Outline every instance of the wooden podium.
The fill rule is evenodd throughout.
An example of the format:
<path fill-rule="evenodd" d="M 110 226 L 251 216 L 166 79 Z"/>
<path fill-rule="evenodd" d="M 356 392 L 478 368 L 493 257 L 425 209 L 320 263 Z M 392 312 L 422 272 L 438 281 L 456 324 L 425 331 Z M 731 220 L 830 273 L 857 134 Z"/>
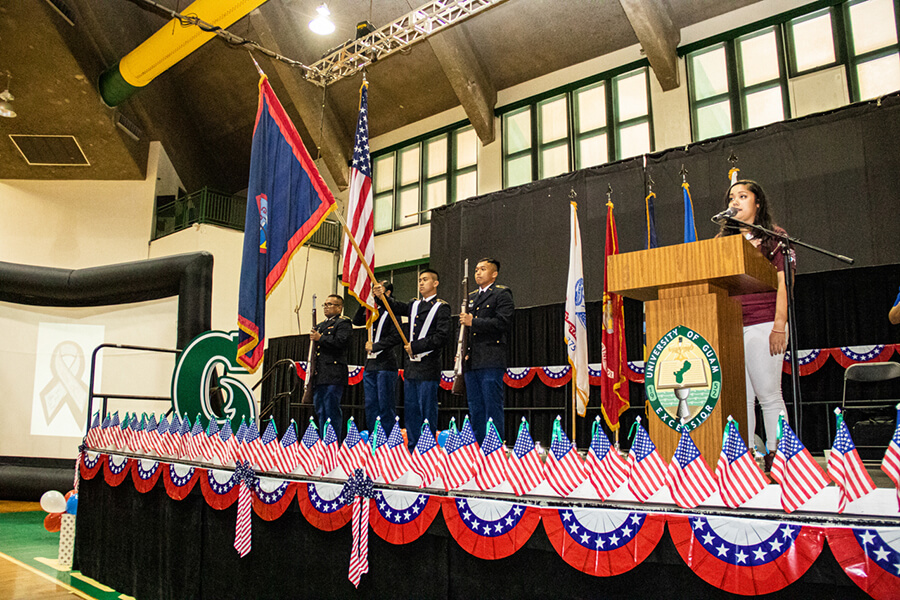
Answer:
<path fill-rule="evenodd" d="M 714 468 L 721 450 L 722 437 L 729 414 L 739 422 L 742 435 L 747 442 L 745 379 L 741 304 L 728 296 L 775 290 L 778 283 L 775 267 L 741 234 L 726 237 L 615 255 L 608 260 L 608 285 L 611 292 L 646 302 L 646 349 L 644 358 L 647 362 L 660 339 L 679 325 L 698 333 L 715 351 L 721 372 L 721 391 L 718 402 L 705 420 L 690 433 L 710 468 Z M 667 462 L 672 458 L 680 435 L 661 418 L 651 415 L 648 422 L 650 436 Z M 663 415 L 670 423 L 676 420 Z"/>

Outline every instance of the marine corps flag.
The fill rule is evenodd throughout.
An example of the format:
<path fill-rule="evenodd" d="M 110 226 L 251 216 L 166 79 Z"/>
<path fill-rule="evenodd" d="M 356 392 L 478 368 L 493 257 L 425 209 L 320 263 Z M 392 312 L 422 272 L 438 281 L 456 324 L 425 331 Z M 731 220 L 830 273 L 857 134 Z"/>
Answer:
<path fill-rule="evenodd" d="M 584 286 L 582 259 L 582 245 L 577 216 L 577 206 L 575 202 L 570 202 L 571 208 L 570 232 L 571 230 L 570 256 L 566 294 L 565 317 L 565 339 L 567 347 L 568 361 L 572 368 L 573 397 L 577 413 L 581 418 L 585 416 L 590 393 Z"/>
<path fill-rule="evenodd" d="M 283 277 L 292 256 L 313 234 L 327 215 L 334 209 L 335 201 L 265 76 L 261 75 L 259 86 L 259 103 L 252 144 L 240 284 L 238 324 L 240 329 L 237 361 L 252 373 L 258 369 L 263 356 L 265 333 L 265 301 Z"/>
<path fill-rule="evenodd" d="M 605 248 L 604 287 L 603 298 L 601 393 L 602 412 L 611 431 L 617 431 L 620 425 L 619 416 L 629 408 L 629 388 L 625 375 L 627 363 L 624 327 L 624 315 L 623 300 L 621 295 L 609 293 L 608 280 L 609 257 L 618 254 L 618 242 L 612 202 L 608 200 L 607 205 L 608 209 Z"/>

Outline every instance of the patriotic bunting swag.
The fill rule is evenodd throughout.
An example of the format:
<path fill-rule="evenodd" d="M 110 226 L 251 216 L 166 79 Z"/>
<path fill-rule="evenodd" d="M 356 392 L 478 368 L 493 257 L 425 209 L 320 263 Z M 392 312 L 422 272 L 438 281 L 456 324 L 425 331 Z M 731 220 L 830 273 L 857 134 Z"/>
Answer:
<path fill-rule="evenodd" d="M 344 486 L 340 496 L 346 505 L 352 503 L 352 534 L 353 538 L 351 552 L 348 575 L 349 579 L 357 588 L 363 574 L 368 572 L 368 536 L 370 508 L 369 498 L 376 498 L 372 480 L 364 474 L 363 468 L 357 468 Z"/>
<path fill-rule="evenodd" d="M 244 557 L 251 549 L 252 521 L 251 517 L 252 503 L 252 497 L 251 493 L 256 487 L 258 480 L 248 461 L 238 462 L 235 468 L 235 477 L 239 483 L 237 518 L 236 519 L 234 547 L 240 556 Z"/>

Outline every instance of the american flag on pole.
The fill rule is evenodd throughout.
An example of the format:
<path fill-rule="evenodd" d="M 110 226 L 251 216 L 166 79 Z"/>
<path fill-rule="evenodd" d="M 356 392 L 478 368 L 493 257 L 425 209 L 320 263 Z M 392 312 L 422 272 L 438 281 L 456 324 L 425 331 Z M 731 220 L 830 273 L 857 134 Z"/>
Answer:
<path fill-rule="evenodd" d="M 111 416 L 108 412 L 101 424 L 100 429 L 98 433 L 98 447 L 108 447 L 110 443 L 108 435 L 109 431 L 109 427 L 111 422 Z"/>
<path fill-rule="evenodd" d="M 311 417 L 307 428 L 300 442 L 298 455 L 300 468 L 308 475 L 314 475 L 319 467 L 322 465 L 324 449 L 324 444 L 320 437 L 313 418 Z"/>
<path fill-rule="evenodd" d="M 408 472 L 412 467 L 412 460 L 407 447 L 403 440 L 399 419 L 395 419 L 390 436 L 386 436 L 379 417 L 376 422 L 376 434 L 373 443 L 373 462 L 386 483 L 392 483 Z"/>
<path fill-rule="evenodd" d="M 798 509 L 810 499 L 827 486 L 828 481 L 824 473 L 790 427 L 782 414 L 779 418 L 779 428 L 781 432 L 775 457 L 771 471 L 772 477 L 782 485 L 781 503 L 786 512 L 792 512 Z"/>
<path fill-rule="evenodd" d="M 211 462 L 214 459 L 220 455 L 220 447 L 222 443 L 221 437 L 219 436 L 220 430 L 217 420 L 214 416 L 209 421 L 206 431 L 206 438 L 204 441 L 204 454 L 207 460 Z"/>
<path fill-rule="evenodd" d="M 338 459 L 340 464 L 348 477 L 352 476 L 357 468 L 365 470 L 370 453 L 368 445 L 362 440 L 355 422 L 354 418 L 350 417 L 348 424 L 348 429 L 347 434 L 340 449 Z"/>
<path fill-rule="evenodd" d="M 156 448 L 156 443 L 158 423 L 155 418 L 155 415 L 151 413 L 147 419 L 144 434 L 144 448 L 146 453 L 149 454 L 154 453 Z"/>
<path fill-rule="evenodd" d="M 606 499 L 624 483 L 627 477 L 627 466 L 616 450 L 612 447 L 606 434 L 602 428 L 600 417 L 597 416 L 593 425 L 592 440 L 586 457 L 585 464 L 589 480 L 602 500 Z"/>
<path fill-rule="evenodd" d="M 124 434 L 121 425 L 120 419 L 116 410 L 111 420 L 109 428 L 110 429 L 109 436 L 111 445 L 113 449 L 124 449 L 125 445 Z M 126 415 L 126 421 L 127 419 L 127 413 Z"/>
<path fill-rule="evenodd" d="M 892 439 L 887 449 L 881 465 L 881 469 L 892 481 L 897 489 L 898 501 L 898 505 L 900 505 L 900 404 L 896 406 L 897 412 L 895 430 Z"/>
<path fill-rule="evenodd" d="M 571 235 L 565 310 L 565 337 L 568 359 L 572 371 L 573 393 L 577 412 L 581 417 L 585 416 L 590 394 L 587 333 L 586 328 L 586 315 L 582 258 L 582 245 L 577 215 L 577 205 L 573 200 L 570 204 L 570 227 Z"/>
<path fill-rule="evenodd" d="M 444 451 L 436 442 L 435 436 L 427 419 L 423 422 L 422 431 L 412 455 L 412 469 L 422 480 L 420 487 L 425 487 L 431 484 L 440 474 L 441 465 L 445 459 Z"/>
<path fill-rule="evenodd" d="M 489 490 L 507 480 L 507 461 L 506 452 L 492 419 L 489 419 L 487 425 L 488 430 L 475 466 L 475 480 L 480 489 Z"/>
<path fill-rule="evenodd" d="M 236 464 L 240 461 L 249 460 L 251 458 L 247 453 L 244 441 L 249 431 L 244 417 L 242 417 L 241 422 L 234 437 L 234 455 L 233 459 Z"/>
<path fill-rule="evenodd" d="M 329 418 L 324 426 L 322 461 L 323 468 L 322 475 L 326 476 L 332 471 L 340 466 L 338 456 L 340 447 L 337 436 Z"/>
<path fill-rule="evenodd" d="M 360 104 L 350 174 L 350 181 L 347 214 L 348 227 L 370 268 L 374 268 L 374 221 L 371 160 L 369 149 L 367 91 L 368 83 L 364 80 L 360 90 Z M 345 234 L 343 244 L 343 264 L 341 282 L 356 299 L 369 310 L 368 314 L 371 323 L 377 313 L 370 280 L 359 256 L 353 247 L 349 238 Z"/>
<path fill-rule="evenodd" d="M 244 436 L 240 441 L 242 455 L 246 461 L 248 458 L 256 470 L 264 471 L 269 470 L 267 461 L 256 420 L 252 418 L 251 419 L 245 430 Z"/>
<path fill-rule="evenodd" d="M 236 446 L 237 440 L 233 431 L 231 419 L 227 418 L 219 433 L 219 437 L 220 443 L 216 446 L 217 450 L 217 457 L 222 465 L 226 465 L 233 464 L 237 453 Z"/>
<path fill-rule="evenodd" d="M 557 416 L 554 424 L 550 448 L 544 466 L 544 474 L 545 478 L 552 488 L 561 496 L 566 497 L 587 480 L 587 473 L 581 458 L 574 446 L 564 432 L 561 423 L 561 417 Z"/>
<path fill-rule="evenodd" d="M 725 504 L 732 508 L 738 508 L 761 492 L 767 486 L 767 481 L 741 438 L 737 425 L 730 416 L 723 436 L 722 449 L 715 470 L 715 478 L 722 498 Z"/>
<path fill-rule="evenodd" d="M 443 482 L 447 490 L 458 488 L 474 477 L 474 465 L 477 458 L 478 446 L 474 433 L 467 417 L 461 432 L 457 433 L 455 429 L 455 423 L 451 422 L 450 436 L 445 445 L 446 455 L 441 473 Z"/>
<path fill-rule="evenodd" d="M 274 420 L 270 419 L 261 437 L 261 450 L 260 457 L 261 461 L 260 468 L 264 471 L 277 471 L 277 457 L 281 451 L 281 446 L 277 434 L 277 428 L 275 427 Z"/>
<path fill-rule="evenodd" d="M 85 443 L 88 447 L 95 448 L 99 446 L 97 442 L 101 429 L 100 413 L 97 410 L 92 420 L 91 425 L 85 438 Z"/>
<path fill-rule="evenodd" d="M 682 428 L 682 433 L 671 462 L 668 466 L 666 474 L 666 483 L 676 504 L 683 508 L 694 508 L 709 498 L 716 490 L 716 485 L 713 476 L 688 432 Z"/>
<path fill-rule="evenodd" d="M 837 433 L 827 461 L 827 470 L 829 475 L 836 484 L 839 490 L 839 501 L 838 512 L 841 513 L 845 510 L 847 503 L 859 499 L 874 490 L 875 486 L 864 465 L 853 442 L 846 424 L 840 412 L 837 408 Z"/>
<path fill-rule="evenodd" d="M 531 435 L 527 420 L 523 416 L 515 444 L 510 454 L 507 468 L 508 478 L 517 496 L 529 493 L 544 480 L 542 464 L 538 451 Z"/>
<path fill-rule="evenodd" d="M 299 463 L 299 444 L 296 431 L 296 425 L 292 418 L 281 439 L 275 450 L 275 462 L 276 468 L 280 473 L 288 474 L 292 473 Z"/>
<path fill-rule="evenodd" d="M 206 437 L 204 428 L 199 414 L 198 414 L 190 433 L 189 444 L 191 459 L 198 462 L 204 460 L 203 449 Z"/>
<path fill-rule="evenodd" d="M 181 427 L 178 435 L 176 439 L 179 443 L 179 457 L 190 460 L 190 440 L 193 427 L 186 412 L 181 421 Z"/>
<path fill-rule="evenodd" d="M 628 487 L 632 494 L 641 502 L 645 502 L 662 487 L 665 482 L 666 465 L 649 436 L 640 423 L 639 416 L 632 428 L 637 430 L 627 459 L 628 471 Z"/>
<path fill-rule="evenodd" d="M 171 443 L 169 437 L 169 429 L 170 425 L 167 418 L 164 414 L 158 423 L 156 431 L 156 437 L 154 443 L 154 448 L 157 454 L 162 457 L 171 456 Z"/>

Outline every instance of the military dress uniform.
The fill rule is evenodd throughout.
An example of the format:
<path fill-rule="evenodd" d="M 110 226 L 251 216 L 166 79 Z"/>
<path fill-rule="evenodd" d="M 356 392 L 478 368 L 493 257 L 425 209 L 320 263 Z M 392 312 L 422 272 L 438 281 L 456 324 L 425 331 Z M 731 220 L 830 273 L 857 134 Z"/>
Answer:
<path fill-rule="evenodd" d="M 473 317 L 469 335 L 464 368 L 467 400 L 474 432 L 479 444 L 485 440 L 487 420 L 492 419 L 502 440 L 504 436 L 504 388 L 503 377 L 507 365 L 508 335 L 515 307 L 511 290 L 504 285 L 492 284 L 487 288 L 469 293 L 467 310 Z"/>
<path fill-rule="evenodd" d="M 437 428 L 438 410 L 437 396 L 441 372 L 441 351 L 449 339 L 451 310 L 449 304 L 433 295 L 429 300 L 413 301 L 406 303 L 388 299 L 396 315 L 409 314 L 409 323 L 407 334 L 413 354 L 417 360 L 411 360 L 407 354 L 404 360 L 404 421 L 410 452 L 414 449 L 419 438 L 424 420 L 428 419 L 433 431 Z M 429 325 L 429 315 L 434 309 L 434 314 Z"/>
<path fill-rule="evenodd" d="M 352 331 L 352 325 L 349 318 L 339 315 L 316 324 L 315 330 L 322 336 L 317 343 L 313 401 L 319 427 L 323 436 L 325 422 L 329 418 L 339 440 L 342 439 L 342 413 L 340 404 L 348 378 L 347 360 L 349 343 Z"/>
<path fill-rule="evenodd" d="M 388 435 L 395 422 L 396 384 L 398 376 L 399 362 L 397 355 L 397 347 L 401 345 L 400 335 L 385 309 L 381 308 L 379 317 L 373 324 L 373 338 L 372 353 L 367 356 L 363 377 L 366 423 L 371 436 L 374 431 L 377 417 L 381 417 L 382 425 Z M 353 325 L 365 325 L 367 309 L 361 305 L 353 319 Z"/>

